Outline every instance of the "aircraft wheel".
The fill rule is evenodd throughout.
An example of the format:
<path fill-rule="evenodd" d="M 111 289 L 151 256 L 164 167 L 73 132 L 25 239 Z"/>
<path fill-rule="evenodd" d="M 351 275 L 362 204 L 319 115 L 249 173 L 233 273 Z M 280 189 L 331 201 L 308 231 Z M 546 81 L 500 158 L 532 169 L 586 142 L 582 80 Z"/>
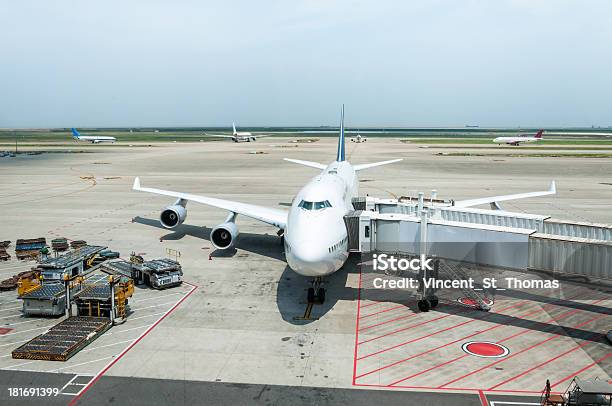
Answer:
<path fill-rule="evenodd" d="M 315 299 L 315 292 L 314 288 L 310 287 L 312 288 L 308 288 L 307 295 L 307 299 L 308 303 L 314 303 Z"/>
<path fill-rule="evenodd" d="M 319 288 L 317 293 L 317 297 L 320 304 L 323 304 L 325 300 L 325 289 L 323 288 Z"/>
<path fill-rule="evenodd" d="M 433 297 L 429 299 L 429 303 L 430 303 L 432 309 L 437 307 L 439 303 L 439 300 L 437 296 L 433 296 Z"/>
<path fill-rule="evenodd" d="M 424 312 L 428 312 L 430 309 L 430 304 L 428 300 L 424 299 L 419 301 L 418 302 L 418 307 L 420 311 Z"/>

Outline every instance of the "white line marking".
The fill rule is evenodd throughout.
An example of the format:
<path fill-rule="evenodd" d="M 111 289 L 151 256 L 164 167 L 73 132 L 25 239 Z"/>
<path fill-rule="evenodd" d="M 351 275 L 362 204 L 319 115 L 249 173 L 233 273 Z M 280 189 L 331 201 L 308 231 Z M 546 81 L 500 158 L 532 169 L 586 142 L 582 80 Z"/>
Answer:
<path fill-rule="evenodd" d="M 53 325 L 49 325 L 51 326 L 42 327 L 26 330 L 9 333 L 4 335 L 5 337 L 7 336 L 24 333 L 26 332 L 38 330 L 45 329 L 49 329 L 54 326 Z"/>
<path fill-rule="evenodd" d="M 9 308 L 0 310 L 0 312 L 9 311 L 9 310 L 22 309 L 22 306 L 18 306 L 18 307 Z"/>
<path fill-rule="evenodd" d="M 6 370 L 12 370 L 12 368 L 15 368 L 21 366 L 27 365 L 32 363 L 35 361 L 31 361 L 27 362 L 15 365 L 9 366 L 5 368 L 2 369 Z"/>
<path fill-rule="evenodd" d="M 135 320 L 150 317 L 162 314 L 166 313 L 165 312 L 161 312 L 159 313 L 155 313 L 148 315 L 141 316 L 133 318 L 129 318 L 129 320 Z"/>
<path fill-rule="evenodd" d="M 154 296 L 148 297 L 144 299 L 140 299 L 136 298 L 133 299 L 132 303 L 137 303 L 154 299 L 159 298 L 161 298 L 169 296 L 181 294 L 181 292 L 175 292 L 177 293 L 173 293 L 166 295 L 158 296 Z"/>
<path fill-rule="evenodd" d="M 116 334 L 118 334 L 130 331 L 148 327 L 150 326 L 150 324 L 146 324 L 141 326 L 135 327 L 129 329 L 121 330 L 113 332 L 107 333 L 105 334 L 106 336 Z"/>
<path fill-rule="evenodd" d="M 18 341 L 16 342 L 12 342 L 0 345 L 0 347 L 8 346 L 16 344 L 18 344 L 23 343 L 31 340 L 27 339 L 25 340 Z"/>
<path fill-rule="evenodd" d="M 0 320 L 14 318 L 17 316 L 19 316 L 19 318 L 21 318 L 21 314 L 20 312 L 10 316 L 0 317 Z"/>
<path fill-rule="evenodd" d="M 105 360 L 111 358 L 113 358 L 117 355 L 111 355 L 113 356 L 109 356 L 94 360 L 81 363 L 63 367 L 61 368 L 44 371 L 42 372 L 55 373 L 70 368 L 83 365 L 97 362 Z"/>
<path fill-rule="evenodd" d="M 33 319 L 31 320 L 23 321 L 15 323 L 7 323 L 2 326 L 12 326 L 24 324 L 33 322 L 40 321 L 40 319 Z"/>
<path fill-rule="evenodd" d="M 79 375 L 74 375 L 74 377 L 69 380 L 60 390 L 59 392 L 61 392 L 76 379 Z"/>
<path fill-rule="evenodd" d="M 95 347 L 85 349 L 79 352 L 86 352 L 102 348 L 104 348 L 116 345 L 127 343 L 134 341 L 136 339 L 129 339 L 131 340 L 126 340 L 113 343 Z"/>
<path fill-rule="evenodd" d="M 170 304 L 174 304 L 177 302 L 175 301 L 173 302 L 169 302 L 157 304 L 151 306 L 143 307 L 131 307 L 130 305 L 130 309 L 134 311 L 138 310 L 142 310 L 151 308 L 158 307 Z"/>
<path fill-rule="evenodd" d="M 540 406 L 540 403 L 533 403 L 515 402 L 511 402 L 495 401 L 491 401 L 490 404 L 490 406 L 502 405 L 523 405 L 528 406 L 526 405 L 533 406 Z"/>
<path fill-rule="evenodd" d="M 61 394 L 70 396 L 74 396 L 78 395 L 83 388 L 89 384 L 93 378 L 95 376 L 91 374 L 75 374 L 75 376 L 58 392 Z M 64 390 L 69 386 L 79 386 L 83 387 L 76 393 L 64 392 Z M 90 378 L 87 383 L 83 384 L 84 383 L 74 383 L 73 381 L 78 378 L 80 378 L 81 377 L 86 377 Z"/>

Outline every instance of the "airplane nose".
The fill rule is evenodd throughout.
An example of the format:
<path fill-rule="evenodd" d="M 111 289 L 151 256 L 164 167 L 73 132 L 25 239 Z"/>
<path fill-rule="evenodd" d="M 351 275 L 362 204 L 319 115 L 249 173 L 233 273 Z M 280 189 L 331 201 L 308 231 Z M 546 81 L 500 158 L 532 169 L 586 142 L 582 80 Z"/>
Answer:
<path fill-rule="evenodd" d="M 292 246 L 292 252 L 296 258 L 305 263 L 314 263 L 323 261 L 325 258 L 325 250 L 321 249 L 315 242 L 311 241 L 305 241 Z"/>
<path fill-rule="evenodd" d="M 328 253 L 326 249 L 322 247 L 314 241 L 301 241 L 301 242 L 291 244 L 291 251 L 287 253 L 287 259 L 290 267 L 298 273 L 309 276 L 315 276 L 328 273 L 329 263 Z"/>

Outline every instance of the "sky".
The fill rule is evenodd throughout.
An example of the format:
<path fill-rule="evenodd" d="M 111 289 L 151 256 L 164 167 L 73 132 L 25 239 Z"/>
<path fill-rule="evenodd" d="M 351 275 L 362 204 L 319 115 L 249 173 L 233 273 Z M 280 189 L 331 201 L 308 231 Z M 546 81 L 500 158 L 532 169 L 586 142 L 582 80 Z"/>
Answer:
<path fill-rule="evenodd" d="M 612 126 L 612 1 L 535 0 L 495 1 L 330 1 L 228 1 L 0 0 L 0 128 L 99 127 L 230 126 L 233 120 L 240 126 L 313 126 L 338 124 L 341 103 L 345 104 L 347 125 L 398 127 L 481 125 L 518 127 Z"/>

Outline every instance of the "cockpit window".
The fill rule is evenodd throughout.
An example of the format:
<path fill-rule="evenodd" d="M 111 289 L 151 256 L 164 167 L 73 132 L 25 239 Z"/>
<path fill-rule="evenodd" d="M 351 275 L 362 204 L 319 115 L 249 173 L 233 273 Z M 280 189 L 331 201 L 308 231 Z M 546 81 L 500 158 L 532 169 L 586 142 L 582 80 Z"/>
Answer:
<path fill-rule="evenodd" d="M 298 206 L 299 207 L 306 210 L 321 210 L 330 207 L 332 207 L 329 201 L 311 202 L 302 200 Z"/>
<path fill-rule="evenodd" d="M 299 205 L 299 207 L 304 209 L 307 210 L 312 210 L 313 204 L 312 202 L 309 202 L 302 200 Z"/>

